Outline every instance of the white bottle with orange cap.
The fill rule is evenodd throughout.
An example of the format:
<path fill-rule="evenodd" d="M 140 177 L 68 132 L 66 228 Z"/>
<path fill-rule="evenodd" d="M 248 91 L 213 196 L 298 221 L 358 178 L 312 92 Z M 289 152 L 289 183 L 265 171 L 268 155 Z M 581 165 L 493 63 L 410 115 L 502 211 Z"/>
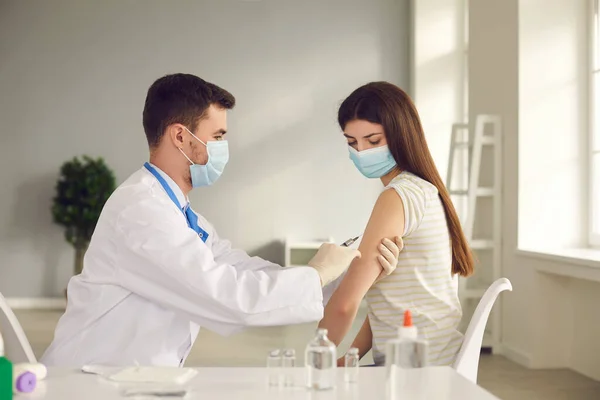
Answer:
<path fill-rule="evenodd" d="M 401 390 L 416 382 L 411 382 L 404 372 L 406 369 L 426 367 L 428 346 L 426 341 L 418 339 L 418 328 L 412 324 L 412 319 L 410 311 L 406 310 L 404 314 L 404 321 L 403 326 L 398 329 L 398 338 L 390 340 L 386 343 L 385 361 L 386 371 L 386 389 L 388 398 L 396 398 Z"/>
<path fill-rule="evenodd" d="M 385 361 L 386 368 L 389 372 L 391 365 L 400 368 L 420 368 L 426 366 L 427 360 L 428 345 L 427 342 L 418 338 L 418 328 L 412 324 L 412 319 L 410 311 L 406 310 L 404 314 L 404 325 L 398 329 L 398 338 L 389 340 L 386 344 Z"/>

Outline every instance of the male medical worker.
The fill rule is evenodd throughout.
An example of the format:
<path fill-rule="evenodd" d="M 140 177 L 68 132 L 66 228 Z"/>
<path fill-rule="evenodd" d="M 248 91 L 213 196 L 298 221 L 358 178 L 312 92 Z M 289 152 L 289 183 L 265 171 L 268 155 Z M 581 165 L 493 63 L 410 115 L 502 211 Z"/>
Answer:
<path fill-rule="evenodd" d="M 143 114 L 143 124 L 150 150 L 150 160 L 124 182 L 113 194 L 104 207 L 85 257 L 83 273 L 70 279 L 68 287 L 68 306 L 56 329 L 54 340 L 41 361 L 48 365 L 82 366 L 87 364 L 180 366 L 184 363 L 201 326 L 226 336 L 246 327 L 293 324 L 319 320 L 323 314 L 322 287 L 341 275 L 358 254 L 356 250 L 325 243 L 307 267 L 284 268 L 231 247 L 229 242 L 221 238 L 209 222 L 190 208 L 187 195 L 194 188 L 210 186 L 219 178 L 228 160 L 226 111 L 234 106 L 235 99 L 230 93 L 193 75 L 175 74 L 158 79 L 148 91 Z M 399 247 L 389 240 L 381 250 L 382 274 L 391 272 L 396 267 Z"/>

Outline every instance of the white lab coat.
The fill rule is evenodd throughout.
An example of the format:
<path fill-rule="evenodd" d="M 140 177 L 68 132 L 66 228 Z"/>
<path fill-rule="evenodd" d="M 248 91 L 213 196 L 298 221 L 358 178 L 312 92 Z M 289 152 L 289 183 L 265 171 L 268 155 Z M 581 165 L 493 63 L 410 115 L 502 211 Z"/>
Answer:
<path fill-rule="evenodd" d="M 68 287 L 68 303 L 66 311 L 57 326 L 54 340 L 41 361 L 48 365 L 80 366 L 90 364 L 179 366 L 187 357 L 201 326 L 226 336 L 239 331 L 245 327 L 293 324 L 317 321 L 323 317 L 323 296 L 318 273 L 311 267 L 284 268 L 232 248 L 229 242 L 219 238 L 213 227 L 199 214 L 198 224 L 209 236 L 205 244 L 188 225 L 185 217 L 152 174 L 142 167 L 116 190 L 105 205 L 85 257 L 83 274 L 71 278 Z M 179 188 L 172 188 L 179 198 L 185 199 Z"/>

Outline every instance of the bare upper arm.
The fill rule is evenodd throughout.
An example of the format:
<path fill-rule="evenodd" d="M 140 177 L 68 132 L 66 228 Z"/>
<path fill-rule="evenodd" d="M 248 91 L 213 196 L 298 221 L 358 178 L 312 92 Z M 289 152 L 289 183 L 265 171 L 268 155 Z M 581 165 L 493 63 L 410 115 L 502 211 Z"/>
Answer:
<path fill-rule="evenodd" d="M 358 250 L 362 253 L 361 261 L 366 265 L 378 268 L 373 268 L 377 273 L 381 272 L 381 268 L 377 260 L 379 253 L 378 247 L 384 238 L 388 238 L 392 240 L 396 237 L 401 237 L 404 232 L 405 217 L 403 204 L 401 198 L 394 190 L 389 189 L 382 192 L 375 205 L 372 212 Z"/>
<path fill-rule="evenodd" d="M 377 259 L 379 252 L 378 247 L 384 238 L 394 239 L 403 235 L 405 224 L 404 207 L 400 197 L 395 190 L 385 190 L 379 197 L 374 207 L 359 247 L 361 258 L 354 260 L 339 287 L 332 297 L 331 302 L 340 306 L 357 306 L 383 270 Z"/>

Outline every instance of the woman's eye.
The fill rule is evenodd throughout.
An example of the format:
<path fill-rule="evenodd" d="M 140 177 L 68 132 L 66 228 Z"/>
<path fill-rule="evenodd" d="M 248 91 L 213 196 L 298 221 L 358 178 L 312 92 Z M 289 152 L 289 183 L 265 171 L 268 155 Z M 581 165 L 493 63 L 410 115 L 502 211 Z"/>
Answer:
<path fill-rule="evenodd" d="M 370 141 L 368 142 L 372 145 L 378 145 L 381 141 L 382 140 L 378 140 L 376 141 Z"/>
<path fill-rule="evenodd" d="M 348 145 L 350 146 L 354 146 L 358 143 L 355 141 L 351 142 L 348 142 Z"/>

